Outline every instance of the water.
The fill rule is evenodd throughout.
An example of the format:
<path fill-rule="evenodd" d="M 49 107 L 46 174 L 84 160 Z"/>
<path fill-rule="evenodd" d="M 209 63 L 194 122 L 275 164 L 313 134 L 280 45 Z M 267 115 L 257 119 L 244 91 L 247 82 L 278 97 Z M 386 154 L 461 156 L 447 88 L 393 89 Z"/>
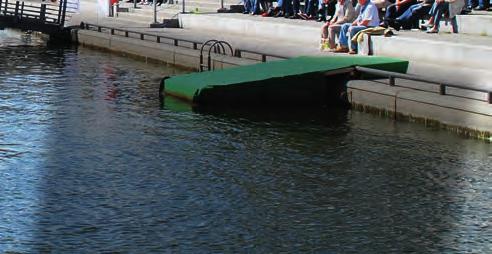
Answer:
<path fill-rule="evenodd" d="M 280 252 L 341 253 L 394 253 L 411 252 L 490 253 L 492 249 L 492 147 L 481 141 L 465 139 L 443 131 L 429 129 L 420 125 L 392 121 L 357 112 L 334 110 L 269 110 L 258 112 L 191 109 L 189 105 L 168 98 L 162 108 L 157 99 L 157 86 L 160 76 L 183 72 L 167 66 L 151 65 L 89 49 L 55 49 L 44 47 L 42 38 L 0 31 L 0 145 L 0 252 L 33 253 L 114 253 L 194 253 L 227 252 L 276 253 Z"/>

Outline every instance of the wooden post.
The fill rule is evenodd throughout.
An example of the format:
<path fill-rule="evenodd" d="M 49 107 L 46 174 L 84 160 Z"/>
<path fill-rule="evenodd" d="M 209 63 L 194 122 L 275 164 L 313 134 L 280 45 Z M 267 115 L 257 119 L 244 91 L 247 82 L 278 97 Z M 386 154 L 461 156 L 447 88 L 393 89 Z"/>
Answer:
<path fill-rule="evenodd" d="M 390 76 L 389 79 L 389 85 L 391 86 L 395 86 L 395 78 L 392 76 Z"/>
<path fill-rule="evenodd" d="M 22 19 L 24 7 L 24 1 L 22 1 L 21 7 L 20 18 Z"/>
<path fill-rule="evenodd" d="M 18 2 L 20 1 L 16 1 L 15 10 L 15 14 L 13 15 L 18 16 L 20 3 Z"/>
<path fill-rule="evenodd" d="M 57 23 L 60 24 L 61 24 L 61 15 L 63 7 L 63 0 L 60 0 L 59 5 L 58 15 L 57 19 Z"/>
<path fill-rule="evenodd" d="M 45 21 L 46 13 L 46 4 L 42 4 L 41 6 L 40 15 L 40 19 L 41 21 Z"/>
<path fill-rule="evenodd" d="M 63 3 L 62 16 L 60 24 L 61 27 L 64 27 L 65 17 L 67 5 L 67 0 L 61 0 Z"/>
<path fill-rule="evenodd" d="M 440 84 L 440 95 L 446 95 L 446 86 L 442 84 Z"/>
<path fill-rule="evenodd" d="M 4 13 L 5 16 L 7 14 L 8 0 L 5 0 Z"/>

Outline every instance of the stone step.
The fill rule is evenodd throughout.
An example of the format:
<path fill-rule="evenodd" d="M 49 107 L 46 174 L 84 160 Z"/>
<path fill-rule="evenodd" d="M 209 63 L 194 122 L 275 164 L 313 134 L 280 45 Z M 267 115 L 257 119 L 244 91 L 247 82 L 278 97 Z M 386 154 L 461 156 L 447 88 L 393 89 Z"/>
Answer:
<path fill-rule="evenodd" d="M 199 12 L 216 13 L 221 6 L 220 1 L 214 0 L 195 0 L 191 1 L 185 1 L 185 12 L 195 12 L 198 10 Z M 119 6 L 124 7 L 131 8 L 131 12 L 152 13 L 153 11 L 153 5 L 137 5 L 137 9 L 133 9 L 133 4 L 126 3 Z M 175 9 L 182 10 L 182 6 L 181 2 L 175 2 L 175 4 L 164 4 L 156 8 L 158 9 Z M 224 0 L 224 7 L 228 9 L 230 5 L 236 5 L 239 3 L 235 0 Z"/>
<path fill-rule="evenodd" d="M 282 18 L 277 18 L 225 13 L 226 14 L 216 14 L 212 15 L 204 14 L 183 14 L 179 15 L 180 23 L 184 29 L 197 29 L 220 33 L 225 33 L 262 38 L 271 39 L 273 44 L 278 40 L 294 42 L 294 43 L 304 43 L 313 44 L 313 41 L 317 42 L 320 35 L 320 30 L 321 24 L 315 21 L 293 20 Z M 302 48 L 302 44 L 298 45 Z"/>
<path fill-rule="evenodd" d="M 476 35 L 483 36 L 492 36 L 492 15 L 485 14 L 483 15 L 478 15 L 472 14 L 474 15 L 458 15 L 457 18 L 459 30 L 460 33 Z"/>
<path fill-rule="evenodd" d="M 465 67 L 472 69 L 477 69 L 489 71 L 492 64 L 492 37 L 461 34 L 428 34 L 418 31 L 404 31 L 393 37 L 371 36 L 371 50 L 374 55 L 397 57 L 412 61 L 416 61 L 446 65 L 457 69 Z"/>

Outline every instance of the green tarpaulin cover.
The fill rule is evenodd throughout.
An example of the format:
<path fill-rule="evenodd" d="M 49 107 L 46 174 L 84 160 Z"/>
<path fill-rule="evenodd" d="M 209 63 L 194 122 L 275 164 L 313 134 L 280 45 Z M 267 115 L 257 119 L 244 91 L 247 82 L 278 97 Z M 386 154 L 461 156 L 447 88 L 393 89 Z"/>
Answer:
<path fill-rule="evenodd" d="M 278 61 L 274 61 L 213 71 L 205 72 L 193 73 L 171 77 L 165 81 L 165 93 L 173 95 L 194 102 L 198 101 L 208 94 L 206 90 L 222 89 L 233 90 L 247 89 L 252 90 L 248 86 L 264 89 L 266 84 L 275 84 L 275 88 L 281 96 L 283 82 L 287 88 L 290 79 L 296 80 L 297 86 L 303 86 L 299 83 L 309 82 L 315 80 L 319 81 L 319 75 L 326 72 L 350 67 L 359 66 L 395 72 L 406 73 L 408 65 L 408 61 L 393 58 L 369 56 L 327 56 L 325 57 L 301 57 Z M 273 79 L 276 83 L 271 83 Z"/>

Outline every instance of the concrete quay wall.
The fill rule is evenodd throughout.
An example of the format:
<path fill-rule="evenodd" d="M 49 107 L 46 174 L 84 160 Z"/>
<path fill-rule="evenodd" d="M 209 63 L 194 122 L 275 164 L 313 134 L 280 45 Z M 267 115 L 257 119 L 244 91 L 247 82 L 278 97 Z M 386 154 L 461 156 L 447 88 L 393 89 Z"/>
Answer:
<path fill-rule="evenodd" d="M 393 87 L 380 82 L 361 80 L 353 80 L 348 83 L 347 88 L 349 101 L 354 109 L 396 119 L 425 124 L 427 126 L 446 130 L 457 133 L 460 135 L 492 142 L 492 105 L 487 102 L 464 98 L 457 96 L 444 96 L 432 92 L 403 87 Z"/>
<path fill-rule="evenodd" d="M 492 105 L 480 100 L 486 99 L 485 95 L 471 96 L 476 100 L 463 98 L 461 92 L 454 96 L 442 96 L 428 88 L 423 87 L 419 84 L 413 84 L 417 89 L 398 87 L 391 87 L 380 82 L 361 80 L 354 80 L 349 82 L 347 86 L 348 98 L 354 109 L 374 113 L 388 117 L 392 117 L 396 119 L 422 123 L 428 126 L 439 127 L 462 135 L 492 142 Z M 77 35 L 79 44 L 119 53 L 137 58 L 144 61 L 156 61 L 195 70 L 199 69 L 199 51 L 182 47 L 177 47 L 172 45 L 143 40 L 93 31 L 79 30 Z M 220 69 L 235 66 L 258 63 L 258 61 L 218 55 L 213 55 L 212 64 L 215 69 Z"/>
<path fill-rule="evenodd" d="M 199 70 L 200 64 L 200 52 L 191 48 L 179 47 L 167 44 L 143 40 L 105 33 L 87 30 L 78 30 L 76 37 L 80 45 L 92 47 L 130 56 L 148 62 L 160 62 L 192 70 Z M 211 64 L 214 69 L 221 69 L 236 66 L 258 63 L 258 61 L 214 54 L 211 55 Z M 206 60 L 206 55 L 204 59 Z"/>

